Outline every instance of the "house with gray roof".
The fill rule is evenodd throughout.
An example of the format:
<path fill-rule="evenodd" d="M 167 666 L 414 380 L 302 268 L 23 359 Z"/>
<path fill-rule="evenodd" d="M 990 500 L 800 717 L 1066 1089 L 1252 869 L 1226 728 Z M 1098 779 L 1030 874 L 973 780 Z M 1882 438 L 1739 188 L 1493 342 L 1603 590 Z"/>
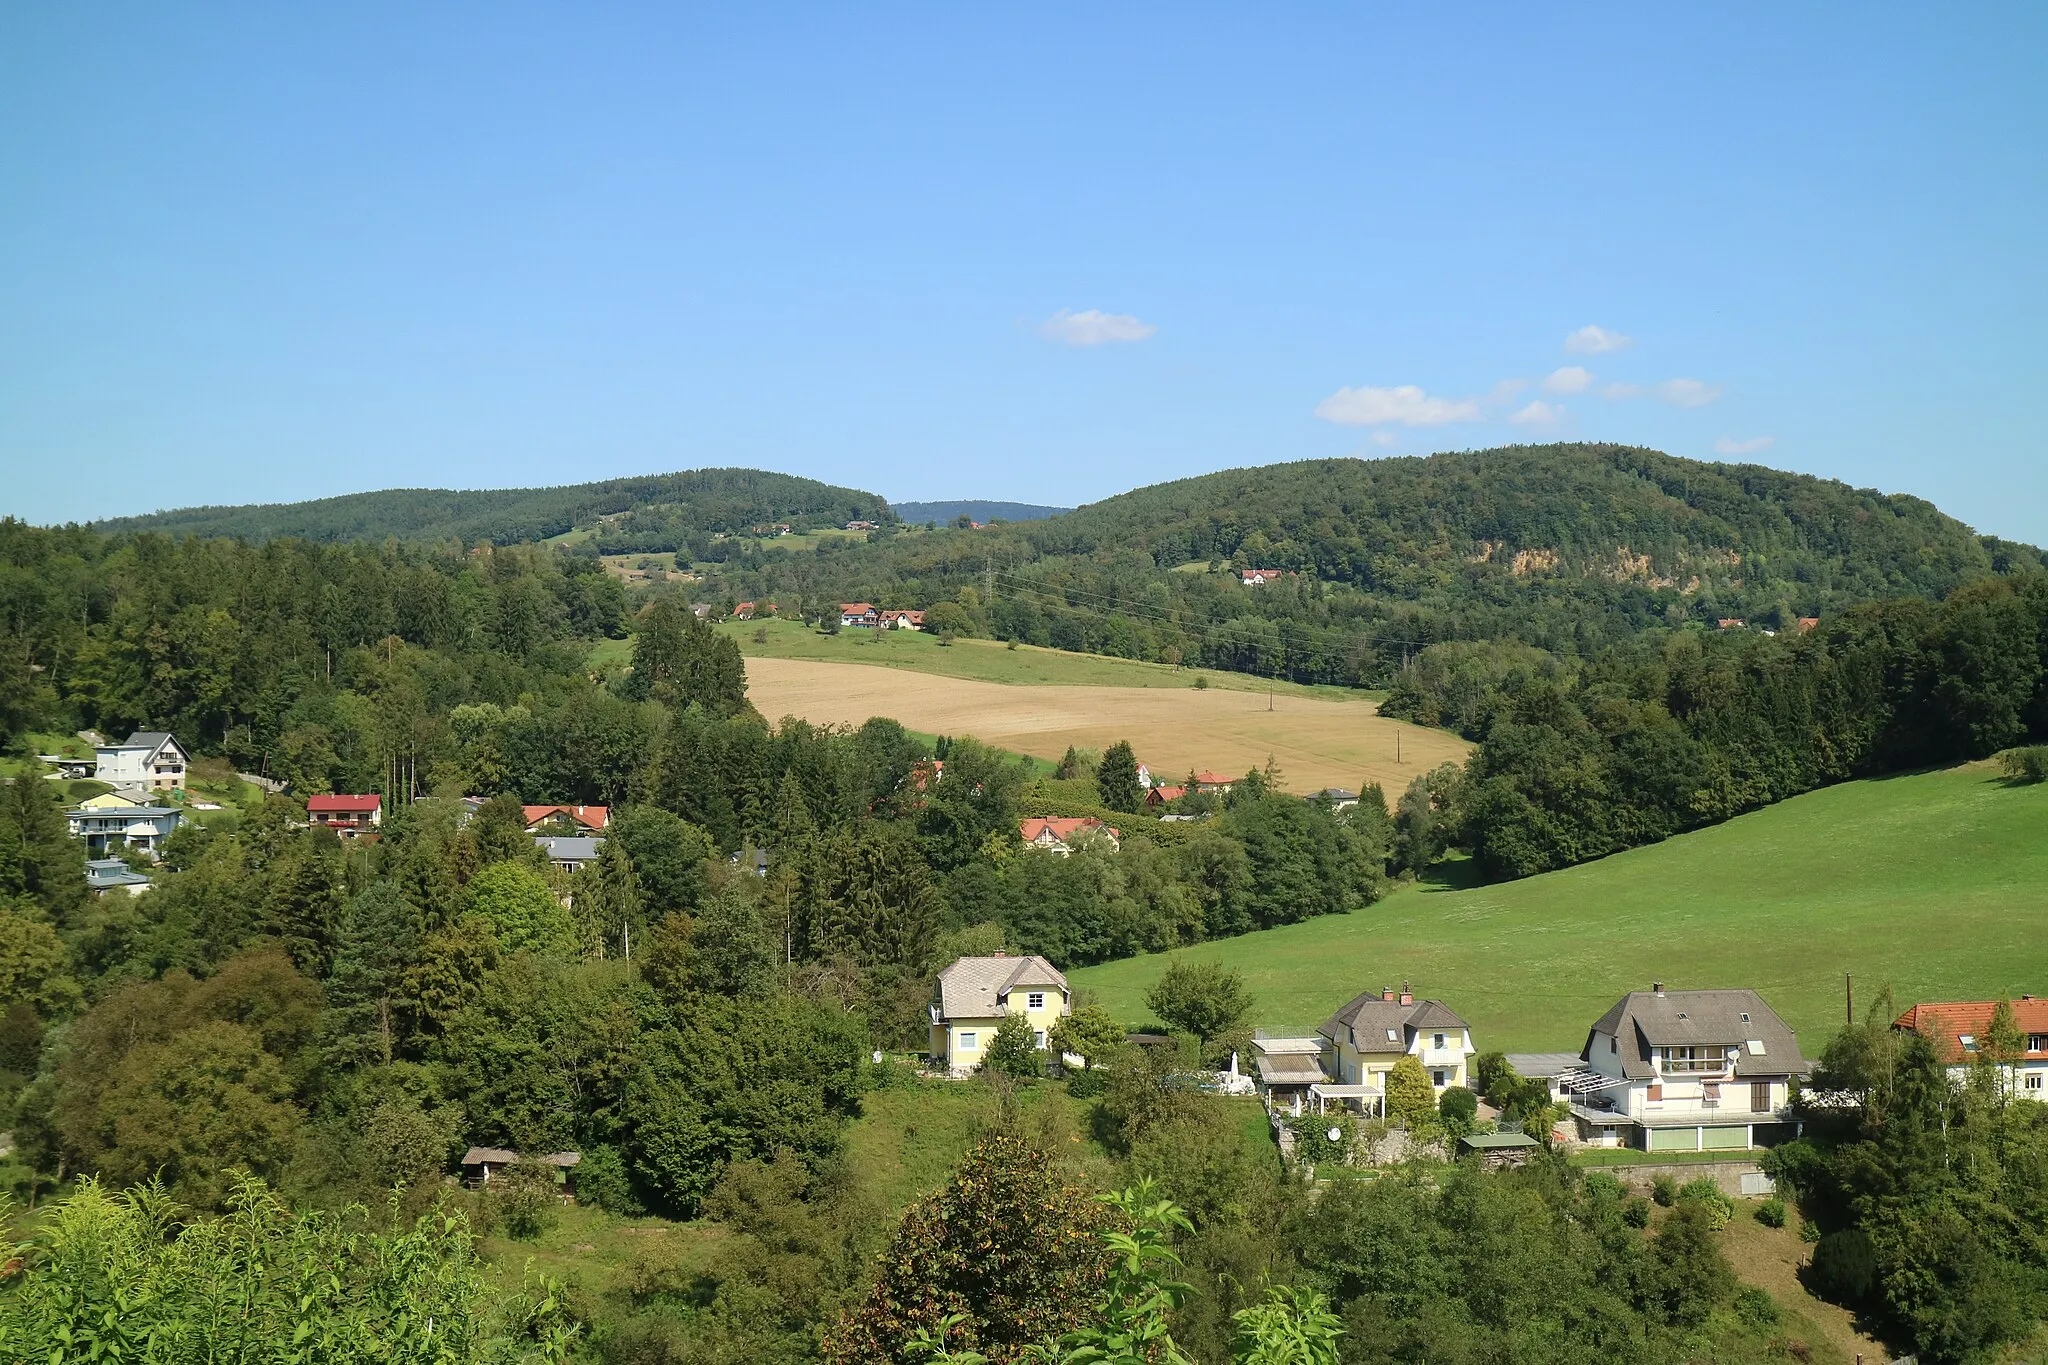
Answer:
<path fill-rule="evenodd" d="M 1415 998 L 1405 981 L 1398 993 L 1389 988 L 1359 994 L 1336 1011 L 1317 1031 L 1323 1043 L 1322 1065 L 1336 1086 L 1375 1092 L 1383 1109 L 1385 1077 L 1404 1055 L 1416 1057 L 1439 1095 L 1448 1088 L 1468 1086 L 1469 1062 L 1476 1052 L 1468 1024 L 1441 1000 Z M 1373 1094 L 1346 1097 L 1372 1101 Z"/>
<path fill-rule="evenodd" d="M 604 842 L 602 838 L 582 836 L 560 836 L 534 835 L 534 841 L 553 865 L 565 872 L 575 873 L 598 858 Z"/>
<path fill-rule="evenodd" d="M 1799 1124 L 1790 1107 L 1795 1083 L 1811 1071 L 1793 1032 L 1756 991 L 1745 989 L 1666 990 L 1662 982 L 1625 996 L 1592 1025 L 1580 1057 L 1581 1068 L 1558 1077 L 1583 1141 L 1654 1151 L 1738 1150 L 1771 1146 L 1798 1136 Z"/>
<path fill-rule="evenodd" d="M 957 1076 L 976 1070 L 1005 1015 L 1021 1014 L 1032 1024 L 1039 1049 L 1049 1048 L 1049 1031 L 1059 1020 L 1072 1012 L 1071 993 L 1065 977 L 1043 957 L 998 955 L 959 958 L 939 973 L 929 1013 L 929 1052 L 934 1062 Z"/>
<path fill-rule="evenodd" d="M 151 791 L 182 789 L 185 785 L 188 757 L 169 732 L 135 731 L 125 742 L 96 745 L 95 778 L 117 786 L 136 786 Z"/>
<path fill-rule="evenodd" d="M 123 861 L 116 859 L 89 859 L 86 864 L 87 890 L 103 895 L 111 891 L 120 891 L 132 896 L 141 894 L 151 888 L 150 878 L 133 870 Z"/>
<path fill-rule="evenodd" d="M 94 805 L 87 804 L 65 812 L 70 837 L 83 840 L 92 854 L 104 856 L 110 847 L 121 845 L 137 848 L 155 856 L 183 818 L 176 808 L 150 806 Z"/>

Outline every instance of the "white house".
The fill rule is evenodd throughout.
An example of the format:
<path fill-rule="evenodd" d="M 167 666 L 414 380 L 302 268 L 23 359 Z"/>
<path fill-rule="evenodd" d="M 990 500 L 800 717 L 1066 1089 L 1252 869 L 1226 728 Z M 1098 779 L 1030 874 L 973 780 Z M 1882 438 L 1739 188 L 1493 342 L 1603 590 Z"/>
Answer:
<path fill-rule="evenodd" d="M 188 756 L 168 732 L 135 731 L 124 743 L 96 746 L 96 779 L 118 786 L 138 786 L 152 791 L 184 788 Z"/>
<path fill-rule="evenodd" d="M 1332 1097 L 1356 1100 L 1367 1110 L 1383 1107 L 1386 1076 L 1404 1055 L 1416 1057 L 1439 1095 L 1448 1088 L 1468 1085 L 1468 1061 L 1475 1053 L 1469 1026 L 1444 1003 L 1435 999 L 1416 1000 L 1405 983 L 1398 994 L 1390 989 L 1359 994 L 1335 1012 L 1317 1031 L 1323 1043 L 1321 1061 L 1334 1086 L 1322 1088 Z"/>
<path fill-rule="evenodd" d="M 967 1074 L 977 1068 L 1005 1015 L 1021 1014 L 1032 1024 L 1039 1049 L 1047 1049 L 1049 1031 L 1059 1019 L 1072 1013 L 1071 993 L 1065 977 L 1043 957 L 998 955 L 959 958 L 939 973 L 933 1002 L 929 1007 L 929 1054 L 955 1076 Z"/>
<path fill-rule="evenodd" d="M 1656 982 L 1651 991 L 1629 993 L 1592 1025 L 1580 1059 L 1583 1068 L 1557 1078 L 1583 1139 L 1599 1145 L 1624 1145 L 1648 1151 L 1737 1150 L 1774 1145 L 1797 1135 L 1799 1125 L 1789 1109 L 1794 1082 L 1810 1070 L 1793 1032 L 1755 991 L 1743 989 L 1669 991 Z"/>
<path fill-rule="evenodd" d="M 1120 831 L 1097 817 L 1033 817 L 1020 821 L 1019 837 L 1027 846 L 1042 849 L 1064 857 L 1091 840 L 1102 840 L 1113 850 L 1120 850 Z"/>
<path fill-rule="evenodd" d="M 1953 1078 L 1966 1080 L 1973 1068 L 1984 1062 L 1996 1001 L 1919 1003 L 1899 1017 L 1892 1027 L 1902 1030 L 1916 1030 L 1928 1036 Z M 2022 1098 L 2048 1101 L 2048 1000 L 2025 994 L 2010 1002 L 2023 1047 L 2019 1056 L 2007 1064 L 2009 1090 Z"/>
<path fill-rule="evenodd" d="M 103 854 L 112 845 L 124 844 L 155 854 L 181 821 L 181 814 L 177 809 L 149 806 L 82 806 L 65 813 L 70 836 L 83 840 L 93 854 Z"/>
<path fill-rule="evenodd" d="M 99 896 L 115 890 L 131 896 L 142 894 L 151 888 L 151 880 L 146 876 L 135 872 L 119 859 L 93 859 L 86 862 L 87 887 Z"/>

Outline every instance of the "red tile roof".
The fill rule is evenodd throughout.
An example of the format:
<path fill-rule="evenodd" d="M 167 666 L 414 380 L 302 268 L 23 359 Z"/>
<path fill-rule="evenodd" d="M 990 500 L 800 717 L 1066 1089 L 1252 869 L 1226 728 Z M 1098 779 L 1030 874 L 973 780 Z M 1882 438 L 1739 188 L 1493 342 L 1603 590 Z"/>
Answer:
<path fill-rule="evenodd" d="M 1150 788 L 1146 799 L 1151 803 L 1156 796 L 1158 803 L 1168 802 L 1179 799 L 1187 793 L 1184 785 L 1161 785 Z"/>
<path fill-rule="evenodd" d="M 1918 1003 L 1894 1021 L 1894 1028 L 1916 1030 L 1928 1036 L 1945 1062 L 1956 1064 L 1969 1060 L 1971 1055 L 1961 1044 L 1961 1037 L 1969 1035 L 1980 1048 L 1989 1029 L 1996 1001 Z M 2012 1002 L 2016 1025 L 2021 1035 L 2048 1035 L 2048 999 L 2020 998 Z M 2026 1054 L 2030 1060 L 2048 1058 L 2048 1049 L 2037 1049 Z"/>
<path fill-rule="evenodd" d="M 529 829 L 558 813 L 566 815 L 578 823 L 593 830 L 604 830 L 608 821 L 608 807 L 597 805 L 527 805 L 522 807 L 526 824 Z"/>
<path fill-rule="evenodd" d="M 380 809 L 381 797 L 375 794 L 362 795 L 329 794 L 308 796 L 307 801 L 308 814 L 335 813 L 374 812 Z"/>
<path fill-rule="evenodd" d="M 1197 783 L 1204 786 L 1219 785 L 1233 785 L 1242 778 L 1205 771 L 1194 774 Z"/>
<path fill-rule="evenodd" d="M 1102 829 L 1113 837 L 1120 837 L 1120 832 L 1094 817 L 1039 817 L 1022 820 L 1019 826 L 1020 837 L 1026 842 L 1033 842 L 1049 831 L 1053 837 L 1064 844 L 1083 831 Z"/>

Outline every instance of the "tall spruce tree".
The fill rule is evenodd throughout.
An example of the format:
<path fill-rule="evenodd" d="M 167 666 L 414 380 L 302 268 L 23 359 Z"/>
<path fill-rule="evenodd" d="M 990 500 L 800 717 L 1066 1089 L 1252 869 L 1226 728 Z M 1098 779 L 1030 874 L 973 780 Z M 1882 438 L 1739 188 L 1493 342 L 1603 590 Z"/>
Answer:
<path fill-rule="evenodd" d="M 1126 741 L 1119 741 L 1105 752 L 1097 773 L 1097 785 L 1102 804 L 1112 810 L 1134 813 L 1141 808 L 1144 792 L 1132 746 Z"/>

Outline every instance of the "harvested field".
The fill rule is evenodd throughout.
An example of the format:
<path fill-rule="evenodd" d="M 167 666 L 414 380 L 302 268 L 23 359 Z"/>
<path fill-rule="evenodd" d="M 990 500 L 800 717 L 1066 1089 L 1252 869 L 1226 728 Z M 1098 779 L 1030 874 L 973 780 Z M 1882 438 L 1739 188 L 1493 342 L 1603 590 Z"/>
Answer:
<path fill-rule="evenodd" d="M 1021 686 L 908 672 L 903 669 L 784 658 L 751 657 L 746 660 L 750 699 L 772 721 L 791 714 L 818 723 L 857 725 L 873 716 L 887 716 L 918 732 L 974 737 L 1013 751 L 1057 761 L 1069 745 L 1098 750 L 1127 739 L 1158 780 L 1172 781 L 1195 769 L 1238 775 L 1275 757 L 1289 791 L 1306 792 L 1332 786 L 1356 789 L 1361 781 L 1378 781 L 1392 800 L 1417 775 L 1444 762 L 1462 762 L 1469 746 L 1454 735 L 1381 717 L 1370 699 L 1333 699 L 1280 692 L 1271 701 L 1262 693 L 1221 689 L 1050 685 Z"/>

